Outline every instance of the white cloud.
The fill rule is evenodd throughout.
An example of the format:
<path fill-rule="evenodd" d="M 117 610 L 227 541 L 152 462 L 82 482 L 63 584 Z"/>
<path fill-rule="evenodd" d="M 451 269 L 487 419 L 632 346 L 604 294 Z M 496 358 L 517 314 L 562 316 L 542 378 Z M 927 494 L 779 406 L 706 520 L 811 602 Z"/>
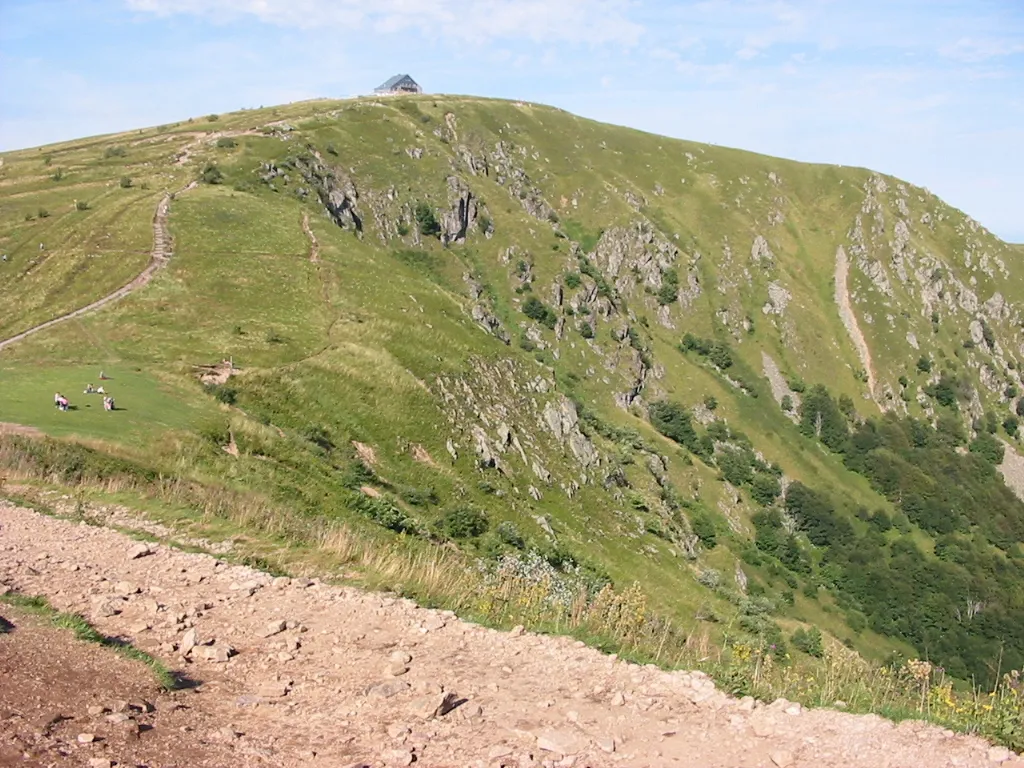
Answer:
<path fill-rule="evenodd" d="M 1000 38 L 966 38 L 961 38 L 951 45 L 945 46 L 939 50 L 946 57 L 968 63 L 979 63 L 990 59 L 1024 53 L 1024 40 L 1015 40 Z"/>
<path fill-rule="evenodd" d="M 521 39 L 537 43 L 560 42 L 633 46 L 639 41 L 645 29 L 629 17 L 629 0 L 439 0 L 251 0 L 126 0 L 126 6 L 135 11 L 162 15 L 189 14 L 224 21 L 250 16 L 268 24 L 305 29 L 337 28 L 341 29 L 362 28 L 381 33 L 415 30 L 427 36 L 462 43 L 486 43 L 500 39 Z"/>

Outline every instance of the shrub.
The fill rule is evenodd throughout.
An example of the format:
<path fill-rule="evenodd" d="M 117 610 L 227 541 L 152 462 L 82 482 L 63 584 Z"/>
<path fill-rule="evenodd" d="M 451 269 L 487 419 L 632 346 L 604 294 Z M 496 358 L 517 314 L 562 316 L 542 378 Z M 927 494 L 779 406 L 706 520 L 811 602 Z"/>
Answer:
<path fill-rule="evenodd" d="M 213 384 L 204 385 L 204 389 L 218 401 L 228 405 L 233 405 L 237 399 L 237 391 L 235 388 L 223 385 Z"/>
<path fill-rule="evenodd" d="M 489 526 L 487 518 L 480 510 L 466 506 L 458 506 L 447 511 L 434 525 L 435 531 L 444 538 L 459 540 L 478 537 L 486 532 Z"/>
<path fill-rule="evenodd" d="M 215 114 L 209 114 L 206 119 L 210 122 L 214 122 L 219 120 L 219 115 Z"/>
<path fill-rule="evenodd" d="M 423 236 L 436 236 L 440 234 L 441 230 L 440 225 L 432 208 L 427 202 L 418 202 L 415 208 L 414 214 L 419 233 Z"/>
<path fill-rule="evenodd" d="M 679 404 L 671 401 L 657 401 L 650 405 L 648 411 L 650 421 L 653 427 L 662 434 L 699 455 L 704 455 L 705 451 L 700 447 L 695 430 L 692 425 L 691 415 L 686 408 Z"/>
<path fill-rule="evenodd" d="M 48 218 L 50 215 L 49 211 L 43 208 L 40 208 L 37 214 L 39 218 Z"/>
<path fill-rule="evenodd" d="M 216 165 L 211 163 L 206 165 L 201 173 L 200 180 L 204 183 L 212 185 L 215 185 L 223 183 L 224 175 Z"/>
<path fill-rule="evenodd" d="M 694 534 L 697 535 L 703 545 L 709 550 L 714 548 L 717 543 L 717 531 L 713 520 L 709 514 L 703 510 L 698 510 L 690 514 L 691 526 Z"/>
<path fill-rule="evenodd" d="M 126 157 L 127 152 L 124 146 L 111 146 L 106 149 L 104 153 L 104 158 L 108 159 L 116 157 Z"/>
<path fill-rule="evenodd" d="M 771 506 L 781 493 L 781 486 L 777 478 L 770 474 L 758 473 L 754 476 L 751 486 L 751 496 L 755 501 L 763 506 Z"/>
<path fill-rule="evenodd" d="M 796 630 L 790 638 L 794 647 L 803 652 L 815 658 L 822 658 L 824 655 L 824 650 L 821 633 L 816 627 L 806 630 L 801 627 Z"/>
<path fill-rule="evenodd" d="M 217 139 L 216 146 L 217 148 L 228 149 L 236 147 L 237 143 L 235 139 L 231 137 L 227 136 L 223 136 Z"/>
<path fill-rule="evenodd" d="M 284 342 L 284 339 L 275 331 L 271 329 L 266 332 L 265 337 L 265 342 L 272 344 L 279 344 Z"/>
<path fill-rule="evenodd" d="M 89 209 L 91 205 L 87 202 L 82 200 L 75 200 L 75 209 L 78 211 L 85 211 Z"/>
<path fill-rule="evenodd" d="M 1016 402 L 1015 407 L 1015 412 L 1018 417 L 1024 417 L 1024 398 L 1021 398 Z"/>
<path fill-rule="evenodd" d="M 932 361 L 926 356 L 921 356 L 917 362 L 916 366 L 919 371 L 923 373 L 929 373 L 932 369 Z"/>
<path fill-rule="evenodd" d="M 594 333 L 593 328 L 590 324 L 585 322 L 580 327 L 580 333 L 582 337 L 586 339 L 590 339 L 594 337 Z"/>
<path fill-rule="evenodd" d="M 569 272 L 564 277 L 565 286 L 571 289 L 577 289 L 581 284 L 581 275 L 577 272 Z"/>
<path fill-rule="evenodd" d="M 328 144 L 325 148 L 326 152 L 334 156 L 338 156 L 338 151 L 336 147 L 332 144 Z"/>
<path fill-rule="evenodd" d="M 512 521 L 502 521 L 496 528 L 494 532 L 496 538 L 504 544 L 517 549 L 524 549 L 527 545 L 525 539 L 520 532 L 517 526 Z"/>
<path fill-rule="evenodd" d="M 133 187 L 133 180 L 128 176 L 123 176 L 120 180 L 119 184 L 121 188 L 126 189 Z"/>
<path fill-rule="evenodd" d="M 668 305 L 673 303 L 678 299 L 679 284 L 678 273 L 673 269 L 668 269 L 662 276 L 662 285 L 658 292 L 658 300 L 661 305 Z"/>
<path fill-rule="evenodd" d="M 1003 422 L 1003 427 L 1007 434 L 1012 437 L 1016 437 L 1018 435 L 1019 425 L 1019 418 L 1015 415 L 1011 415 L 1006 417 Z"/>
<path fill-rule="evenodd" d="M 397 233 L 400 237 L 404 237 L 408 235 L 410 231 L 409 225 L 404 222 L 399 222 L 396 227 Z"/>
<path fill-rule="evenodd" d="M 718 406 L 718 402 L 716 398 L 710 395 L 705 397 L 704 402 L 704 406 L 710 411 L 715 411 Z"/>
<path fill-rule="evenodd" d="M 780 405 L 783 411 L 787 412 L 792 412 L 794 408 L 793 400 L 791 396 L 788 394 L 783 396 L 781 400 Z"/>
<path fill-rule="evenodd" d="M 557 317 L 556 313 L 540 300 L 534 296 L 530 296 L 523 304 L 522 311 L 526 316 L 548 327 L 553 329 L 557 322 Z"/>
<path fill-rule="evenodd" d="M 58 182 L 62 180 L 65 176 L 63 169 L 58 167 L 54 173 L 50 177 L 52 181 Z"/>
<path fill-rule="evenodd" d="M 481 214 L 477 219 L 477 225 L 480 232 L 486 235 L 489 232 L 493 231 L 493 221 L 489 216 Z"/>
<path fill-rule="evenodd" d="M 793 377 L 788 380 L 788 385 L 791 390 L 796 393 L 804 393 L 806 390 L 806 383 L 799 377 Z"/>
<path fill-rule="evenodd" d="M 998 465 L 1002 463 L 1004 456 L 1004 446 L 999 440 L 989 433 L 979 431 L 978 437 L 970 443 L 969 451 L 980 456 L 992 465 Z"/>

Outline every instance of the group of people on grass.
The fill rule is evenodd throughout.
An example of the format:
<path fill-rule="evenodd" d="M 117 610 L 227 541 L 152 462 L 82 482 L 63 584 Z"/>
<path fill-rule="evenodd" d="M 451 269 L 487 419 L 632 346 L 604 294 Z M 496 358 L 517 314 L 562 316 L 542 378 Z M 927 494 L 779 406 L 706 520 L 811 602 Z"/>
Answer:
<path fill-rule="evenodd" d="M 103 407 L 105 411 L 116 411 L 114 398 L 106 393 L 103 384 L 96 388 L 89 382 L 83 392 L 84 395 L 94 394 L 99 394 L 103 395 Z M 68 398 L 57 391 L 54 396 L 54 402 L 56 407 L 62 411 L 68 411 L 70 406 Z M 107 380 L 105 375 L 101 370 L 100 375 L 100 380 Z"/>

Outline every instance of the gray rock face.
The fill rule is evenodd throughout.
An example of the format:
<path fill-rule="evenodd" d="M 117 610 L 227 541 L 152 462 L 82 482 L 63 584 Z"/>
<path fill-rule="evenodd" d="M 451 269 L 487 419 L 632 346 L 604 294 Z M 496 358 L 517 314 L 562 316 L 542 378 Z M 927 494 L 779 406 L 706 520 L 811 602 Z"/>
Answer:
<path fill-rule="evenodd" d="M 755 263 L 768 262 L 772 261 L 774 256 L 765 238 L 761 235 L 757 235 L 754 240 L 751 249 L 751 258 Z"/>
<path fill-rule="evenodd" d="M 359 198 L 359 193 L 353 181 L 340 170 L 330 168 L 317 156 L 304 156 L 293 160 L 296 169 L 311 188 L 315 190 L 322 204 L 334 222 L 341 228 L 351 228 L 360 234 L 363 229 L 363 220 L 357 209 Z"/>
<path fill-rule="evenodd" d="M 465 183 L 453 176 L 448 178 L 449 196 L 452 201 L 452 206 L 450 210 L 442 214 L 440 222 L 441 232 L 441 241 L 443 245 L 465 242 L 469 229 L 476 221 L 478 213 L 478 203 L 472 192 Z"/>

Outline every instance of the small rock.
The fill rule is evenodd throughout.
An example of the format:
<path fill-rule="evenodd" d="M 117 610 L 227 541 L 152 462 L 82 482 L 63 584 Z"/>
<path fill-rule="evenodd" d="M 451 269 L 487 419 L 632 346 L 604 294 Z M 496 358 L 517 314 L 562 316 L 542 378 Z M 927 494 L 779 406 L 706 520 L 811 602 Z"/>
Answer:
<path fill-rule="evenodd" d="M 120 581 L 115 584 L 114 589 L 115 594 L 123 596 L 128 596 L 136 594 L 140 591 L 138 587 L 132 583 L 127 581 Z"/>
<path fill-rule="evenodd" d="M 103 618 L 108 618 L 117 615 L 121 612 L 121 601 L 101 599 L 93 602 L 93 614 L 98 617 Z"/>
<path fill-rule="evenodd" d="M 234 741 L 241 737 L 244 733 L 236 729 L 232 726 L 224 726 L 216 732 L 215 736 L 221 740 L 226 741 Z"/>
<path fill-rule="evenodd" d="M 193 649 L 193 656 L 200 655 L 198 656 L 212 663 L 226 663 L 234 653 L 234 649 L 226 645 L 216 644 L 212 646 L 198 646 Z"/>
<path fill-rule="evenodd" d="M 802 706 L 797 703 L 793 703 L 786 707 L 784 711 L 787 715 L 793 716 L 797 716 L 801 714 L 803 710 Z"/>
<path fill-rule="evenodd" d="M 388 671 L 392 676 L 397 677 L 401 676 L 405 674 L 409 671 L 409 668 L 403 664 L 399 663 L 391 663 L 388 668 Z"/>
<path fill-rule="evenodd" d="M 389 661 L 396 664 L 409 664 L 412 660 L 412 655 L 405 651 L 397 650 L 390 654 Z"/>
<path fill-rule="evenodd" d="M 151 629 L 152 625 L 148 622 L 144 621 L 140 621 L 132 624 L 129 628 L 129 632 L 134 635 L 135 634 L 140 634 L 147 631 Z"/>
<path fill-rule="evenodd" d="M 112 768 L 114 762 L 109 759 L 96 757 L 98 758 L 91 758 L 88 763 L 89 768 Z"/>
<path fill-rule="evenodd" d="M 277 660 L 282 663 L 290 661 L 294 659 L 294 656 L 290 653 L 283 651 L 277 654 Z"/>
<path fill-rule="evenodd" d="M 386 766 L 407 766 L 413 763 L 415 758 L 415 754 L 413 750 L 409 749 L 398 749 L 396 750 L 390 750 L 383 752 L 381 756 Z"/>
<path fill-rule="evenodd" d="M 91 716 L 96 716 L 101 715 L 108 711 L 107 707 L 100 705 L 92 705 L 87 708 L 87 713 Z"/>
<path fill-rule="evenodd" d="M 751 727 L 754 735 L 760 738 L 770 738 L 774 733 L 774 727 L 769 723 L 762 720 L 755 720 L 751 722 Z"/>
<path fill-rule="evenodd" d="M 199 644 L 197 630 L 193 628 L 185 632 L 179 645 L 179 650 L 182 656 L 186 656 Z"/>
<path fill-rule="evenodd" d="M 791 752 L 781 750 L 772 752 L 769 756 L 773 764 L 781 768 L 789 768 L 795 763 L 795 758 Z"/>
<path fill-rule="evenodd" d="M 403 737 L 411 732 L 409 728 L 403 724 L 399 723 L 393 723 L 387 727 L 387 732 L 390 738 L 397 739 Z"/>
<path fill-rule="evenodd" d="M 143 542 L 132 546 L 128 551 L 128 559 L 137 559 L 152 554 L 152 549 L 150 544 Z"/>
<path fill-rule="evenodd" d="M 391 680 L 373 685 L 366 690 L 366 696 L 373 698 L 380 698 L 384 699 L 389 698 L 404 692 L 411 688 L 410 684 L 404 681 L 396 680 Z"/>
<path fill-rule="evenodd" d="M 122 724 L 131 720 L 131 716 L 124 712 L 116 712 L 107 716 L 106 720 L 113 724 Z"/>
<path fill-rule="evenodd" d="M 513 637 L 517 637 L 522 636 L 525 632 L 525 627 L 522 625 L 515 625 L 510 631 L 510 635 Z"/>
<path fill-rule="evenodd" d="M 81 744 L 90 744 L 96 742 L 96 736 L 91 733 L 81 733 L 77 735 L 77 742 Z"/>
<path fill-rule="evenodd" d="M 456 694 L 450 693 L 432 694 L 415 699 L 410 706 L 411 713 L 422 720 L 429 720 L 435 717 L 442 717 L 455 708 L 458 701 Z"/>
<path fill-rule="evenodd" d="M 111 700 L 107 702 L 106 707 L 108 711 L 116 713 L 125 712 L 129 707 L 127 700 Z"/>
<path fill-rule="evenodd" d="M 603 751 L 607 753 L 614 753 L 617 745 L 615 739 L 611 737 L 603 737 L 597 739 L 597 746 Z"/>
<path fill-rule="evenodd" d="M 290 686 L 285 682 L 281 681 L 267 681 L 259 688 L 259 696 L 266 698 L 281 698 L 287 695 Z"/>
<path fill-rule="evenodd" d="M 624 696 L 621 692 L 617 692 L 613 694 L 610 702 L 612 706 L 624 706 L 625 702 Z"/>
<path fill-rule="evenodd" d="M 574 755 L 587 747 L 587 740 L 574 732 L 563 730 L 546 730 L 537 735 L 537 747 L 542 750 L 563 755 Z"/>
<path fill-rule="evenodd" d="M 425 632 L 437 631 L 445 627 L 446 623 L 442 618 L 436 615 L 431 615 L 422 622 L 421 627 Z"/>
<path fill-rule="evenodd" d="M 994 746 L 988 750 L 987 755 L 989 761 L 995 763 L 1003 763 L 1015 757 L 1015 753 L 1004 747 Z"/>
<path fill-rule="evenodd" d="M 265 638 L 270 637 L 286 630 L 287 622 L 282 620 L 277 620 L 269 623 L 266 627 L 262 635 Z"/>

